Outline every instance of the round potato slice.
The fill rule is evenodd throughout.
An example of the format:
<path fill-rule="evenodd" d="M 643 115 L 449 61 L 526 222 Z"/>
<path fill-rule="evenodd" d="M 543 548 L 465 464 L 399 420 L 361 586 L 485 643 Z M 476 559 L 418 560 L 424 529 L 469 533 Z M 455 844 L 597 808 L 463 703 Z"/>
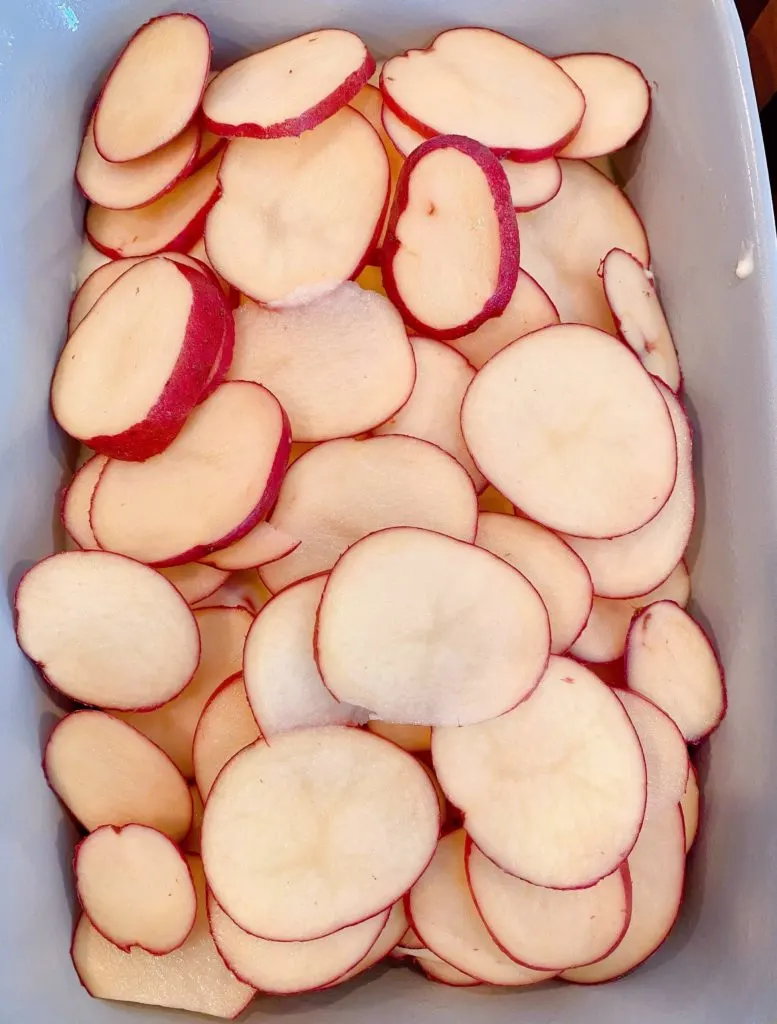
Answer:
<path fill-rule="evenodd" d="M 78 702 L 114 709 L 150 709 L 165 703 L 179 694 L 193 677 L 200 659 L 200 642 L 194 617 L 182 596 L 169 581 L 145 565 L 123 556 L 100 551 L 69 551 L 45 558 L 24 575 L 15 595 L 17 639 L 22 650 L 39 667 L 48 683 Z"/>
<path fill-rule="evenodd" d="M 637 733 L 613 691 L 588 670 L 571 659 L 553 656 L 540 684 L 528 700 L 500 718 L 465 728 L 434 729 L 431 753 L 440 784 L 449 800 L 463 812 L 467 831 L 481 851 L 504 870 L 535 885 L 567 890 L 593 885 L 621 865 L 637 840 L 644 817 L 647 797 L 647 771 Z"/>
<path fill-rule="evenodd" d="M 242 929 L 266 939 L 302 941 L 319 938 L 376 915 L 396 901 L 422 873 L 434 851 L 440 824 L 438 798 L 426 773 L 410 754 L 369 733 L 346 726 L 295 730 L 275 737 L 271 746 L 261 741 L 238 753 L 223 770 L 208 797 L 202 829 L 202 856 L 209 885 L 217 902 Z"/>
<path fill-rule="evenodd" d="M 125 952 L 136 946 L 159 956 L 183 946 L 195 923 L 197 899 L 190 871 L 182 854 L 173 842 L 161 832 L 143 825 L 129 824 L 122 827 L 102 826 L 91 833 L 75 848 L 74 865 L 77 892 L 85 913 L 98 931 Z"/>
<path fill-rule="evenodd" d="M 364 707 L 380 719 L 400 724 L 464 726 L 498 716 L 519 704 L 536 686 L 546 666 L 550 647 L 550 632 L 546 607 L 528 580 L 504 561 L 479 548 L 432 532 L 409 527 L 379 531 L 352 546 L 335 566 L 326 585 L 318 613 L 315 651 L 326 686 L 339 700 Z"/>
<path fill-rule="evenodd" d="M 654 517 L 668 501 L 677 477 L 677 443 L 670 413 L 659 389 L 629 348 L 600 330 L 576 324 L 563 324 L 535 332 L 498 353 L 476 374 L 462 406 L 462 427 L 468 447 L 482 473 L 527 516 L 552 529 L 583 537 L 614 537 L 637 530 Z"/>

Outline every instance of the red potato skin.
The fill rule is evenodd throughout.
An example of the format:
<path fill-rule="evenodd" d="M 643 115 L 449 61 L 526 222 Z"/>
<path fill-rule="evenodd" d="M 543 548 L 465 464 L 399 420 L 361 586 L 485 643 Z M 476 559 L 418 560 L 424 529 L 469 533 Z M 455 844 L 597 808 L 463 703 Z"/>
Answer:
<path fill-rule="evenodd" d="M 302 114 L 284 121 L 265 126 L 250 122 L 233 125 L 213 120 L 203 113 L 204 122 L 207 128 L 215 134 L 227 138 L 275 139 L 290 137 L 297 137 L 303 133 L 316 127 L 350 102 L 367 82 L 375 71 L 376 63 L 374 57 L 367 51 L 362 66 L 351 74 L 332 92 Z"/>
<path fill-rule="evenodd" d="M 64 696 L 69 700 L 73 700 L 70 696 L 60 689 L 56 682 L 49 677 L 43 664 L 31 658 L 27 653 L 18 637 L 19 612 L 18 607 L 18 593 L 22 583 L 31 569 L 24 573 L 16 587 L 13 604 L 14 612 L 14 628 L 17 638 L 17 643 L 19 647 L 37 669 L 46 683 L 56 692 Z M 161 704 L 157 704 L 140 707 L 133 707 L 101 705 L 98 710 L 115 711 L 149 711 L 154 710 L 181 693 L 189 684 L 194 677 L 201 657 L 201 639 L 198 635 L 198 650 L 197 665 L 192 674 L 177 693 Z M 137 562 L 137 564 L 144 564 L 128 556 L 118 555 L 117 557 L 125 558 L 130 562 Z M 173 584 L 167 581 L 178 596 L 184 600 Z M 35 564 L 37 565 L 56 555 L 49 555 Z M 45 772 L 45 755 L 44 757 L 44 774 Z M 59 725 L 65 719 L 61 719 Z"/>
<path fill-rule="evenodd" d="M 99 453 L 119 460 L 143 461 L 163 451 L 182 429 L 191 410 L 202 398 L 207 386 L 213 388 L 219 384 L 228 367 L 223 367 L 223 359 L 227 357 L 231 363 L 231 352 L 228 348 L 229 334 L 228 324 L 232 324 L 232 346 L 234 346 L 234 327 L 231 313 L 220 289 L 209 282 L 205 274 L 177 262 L 176 267 L 192 286 L 193 301 L 185 336 L 176 364 L 157 401 L 142 421 L 116 435 L 100 435 L 84 439 L 84 443 Z M 219 341 L 214 329 L 220 320 L 223 325 Z"/>
<path fill-rule="evenodd" d="M 322 991 L 336 984 L 338 980 L 359 964 L 369 952 L 368 950 L 359 957 L 345 970 L 340 972 L 327 982 L 310 988 L 290 989 L 265 987 L 261 991 L 263 995 L 290 996 Z M 247 980 L 230 962 L 214 939 L 214 944 L 221 959 L 228 970 L 240 981 L 248 985 L 254 985 L 251 981 Z M 207 907 L 208 921 L 212 926 L 212 905 L 217 903 L 213 893 L 208 891 Z M 387 908 L 382 914 L 385 915 L 384 928 L 391 908 Z M 380 936 L 380 930 L 378 934 L 370 949 L 372 949 Z M 222 907 L 218 904 L 220 908 L 226 914 Z"/>
<path fill-rule="evenodd" d="M 721 712 L 716 722 L 702 735 L 691 741 L 687 741 L 690 748 L 697 747 L 718 729 L 727 714 L 728 706 L 728 690 L 726 680 L 726 674 L 719 654 L 708 635 L 699 623 L 693 620 L 698 631 L 702 634 L 709 644 L 714 655 L 721 677 L 723 698 Z M 629 689 L 628 682 L 629 663 L 634 637 L 634 631 L 640 620 L 653 608 L 662 604 L 669 604 L 678 606 L 677 602 L 665 599 L 648 606 L 635 614 L 632 619 L 627 636 L 624 658 L 624 667 L 626 680 L 625 688 Z"/>
<path fill-rule="evenodd" d="M 362 258 L 348 280 L 355 281 L 367 266 L 381 267 L 383 250 L 381 243 L 381 238 L 386 219 L 390 214 L 391 186 L 391 180 L 389 179 L 383 208 L 370 243 Z"/>
<path fill-rule="evenodd" d="M 218 355 L 211 368 L 211 373 L 196 404 L 200 404 L 208 398 L 225 379 L 233 360 L 235 341 L 235 327 L 234 320 L 231 310 L 225 306 L 224 311 L 223 332 Z M 216 285 L 221 295 L 221 289 Z"/>
<path fill-rule="evenodd" d="M 537 162 L 554 156 L 573 140 L 582 125 L 583 112 L 580 121 L 567 135 L 550 146 L 535 150 L 529 150 L 510 148 L 496 148 L 491 151 L 498 157 L 507 157 L 519 162 Z M 420 134 L 428 138 L 436 136 L 439 132 L 415 118 L 397 104 L 391 95 L 386 80 L 384 67 L 381 72 L 379 86 L 385 104 L 400 120 Z M 449 30 L 442 30 L 427 47 L 419 48 L 425 53 L 434 48 L 438 38 Z M 515 41 L 504 33 L 491 29 L 494 34 Z M 483 26 L 459 26 L 458 27 L 480 28 Z M 541 53 L 533 47 L 526 47 Z"/>
<path fill-rule="evenodd" d="M 197 157 L 202 133 L 201 125 L 196 125 L 197 138 L 196 143 L 193 147 L 191 155 L 185 166 L 180 170 L 176 176 L 155 194 L 151 196 L 143 202 L 131 207 L 122 207 L 123 210 L 138 209 L 160 199 L 186 178 L 196 171 L 201 164 Z M 75 178 L 77 186 L 89 203 L 94 201 L 82 184 L 76 171 Z"/>
<path fill-rule="evenodd" d="M 620 872 L 625 890 L 627 911 L 621 932 L 608 950 L 600 957 L 588 963 L 596 963 L 610 955 L 617 947 L 625 935 L 630 923 L 632 912 L 632 886 L 630 873 L 627 860 L 622 863 L 616 870 Z M 557 967 L 529 963 L 525 961 L 518 960 L 501 945 L 498 938 L 492 931 L 486 919 L 481 914 L 481 918 L 490 936 L 494 942 L 510 959 L 530 969 L 542 971 L 558 971 Z M 467 881 L 472 899 L 479 912 L 480 908 L 471 882 L 470 865 L 470 858 L 472 849 L 477 848 L 471 837 L 467 836 L 465 844 L 465 868 Z M 585 964 L 576 966 L 589 966 Z"/>
<path fill-rule="evenodd" d="M 608 290 L 606 278 L 604 274 L 604 261 L 603 259 L 598 271 L 598 275 L 602 280 L 606 300 L 615 324 L 618 337 L 624 344 L 629 345 L 622 332 L 622 322 L 616 314 L 615 309 Z M 644 265 L 632 254 L 616 246 L 611 252 L 620 252 L 627 256 L 645 270 Z M 679 384 L 675 392 L 680 397 L 684 390 L 684 378 L 682 367 L 680 367 Z M 693 427 L 690 423 L 691 432 L 693 435 Z"/>
<path fill-rule="evenodd" d="M 472 332 L 488 320 L 500 315 L 509 303 L 518 281 L 520 249 L 517 221 L 505 172 L 496 157 L 486 148 L 466 137 L 438 135 L 424 143 L 411 153 L 404 163 L 398 179 L 394 201 L 390 211 L 387 230 L 382 249 L 382 267 L 384 287 L 391 301 L 400 311 L 407 325 L 420 335 L 442 341 L 454 340 Z M 489 185 L 499 226 L 500 242 L 500 261 L 496 287 L 480 312 L 466 323 L 453 328 L 437 330 L 417 319 L 406 306 L 398 289 L 393 271 L 393 262 L 401 247 L 396 231 L 399 219 L 408 205 L 412 173 L 418 163 L 427 155 L 440 149 L 454 148 L 472 159 L 484 173 Z"/>
<path fill-rule="evenodd" d="M 234 527 L 228 534 L 216 541 L 196 546 L 170 559 L 151 564 L 153 568 L 167 568 L 192 562 L 203 561 L 205 557 L 215 551 L 228 546 L 241 539 L 263 519 L 267 516 L 275 504 L 286 469 L 291 445 L 291 427 L 284 409 L 277 403 L 282 415 L 282 427 L 280 439 L 273 463 L 269 473 L 265 489 L 252 510 L 241 523 Z M 100 483 L 111 462 L 104 467 L 92 498 L 92 510 L 94 505 L 94 496 L 99 488 Z"/>
<path fill-rule="evenodd" d="M 175 17 L 184 17 L 199 22 L 208 39 L 212 58 L 212 48 L 209 31 L 204 21 L 195 15 L 190 13 L 183 14 L 175 12 L 163 14 L 150 19 L 141 26 L 130 38 L 122 49 L 107 75 L 94 106 L 95 119 L 105 90 L 116 68 L 135 39 L 141 32 L 159 20 Z M 101 148 L 97 132 L 95 129 L 95 146 L 102 157 L 110 162 L 127 162 L 125 161 L 113 161 Z M 210 68 L 210 59 L 203 80 L 200 96 L 200 104 L 204 94 L 208 79 Z M 196 117 L 196 108 L 192 115 Z"/>
<path fill-rule="evenodd" d="M 603 51 L 585 51 L 586 55 L 602 56 L 610 58 L 615 57 L 622 63 L 629 65 L 636 70 L 645 82 L 648 93 L 648 108 L 642 124 L 632 136 L 621 145 L 620 150 L 633 144 L 645 133 L 652 117 L 653 105 L 653 92 L 648 81 L 641 68 L 633 62 L 614 54 Z M 566 57 L 580 56 L 579 52 L 559 54 L 552 58 L 555 62 Z M 595 157 L 576 157 L 573 159 L 591 159 Z"/>
<path fill-rule="evenodd" d="M 129 952 L 135 947 L 156 956 L 162 956 L 181 948 L 190 935 L 196 920 L 196 899 L 189 927 L 183 939 L 174 946 L 168 949 L 152 949 L 137 943 L 126 945 L 119 944 L 108 934 L 98 927 L 97 923 L 89 915 L 82 900 L 78 882 L 78 872 L 80 852 L 86 839 L 86 837 L 76 844 L 73 855 L 73 870 L 76 883 L 76 892 L 83 912 L 95 929 L 108 941 L 124 952 Z M 118 826 L 112 825 L 104 825 L 94 830 L 90 835 L 94 835 L 107 829 L 111 829 L 118 835 L 131 825 Z M 171 843 L 175 848 L 191 880 L 191 872 L 184 856 L 179 848 L 170 840 Z"/>
<path fill-rule="evenodd" d="M 674 917 L 661 941 L 651 953 L 641 961 L 628 970 L 615 977 L 596 982 L 572 981 L 574 980 L 564 978 L 563 974 L 559 975 L 560 979 L 570 984 L 585 986 L 593 986 L 607 984 L 611 982 L 627 976 L 639 967 L 658 951 L 666 940 L 674 927 L 682 905 L 682 897 L 678 903 Z M 684 820 L 678 804 L 678 825 L 684 831 Z M 687 858 L 684 859 L 684 879 L 687 871 Z"/>

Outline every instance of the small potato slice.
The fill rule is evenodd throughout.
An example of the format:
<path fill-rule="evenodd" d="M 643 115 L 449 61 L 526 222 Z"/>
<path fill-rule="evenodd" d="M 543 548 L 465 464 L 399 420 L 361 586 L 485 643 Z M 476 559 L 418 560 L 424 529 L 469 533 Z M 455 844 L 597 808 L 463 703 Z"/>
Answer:
<path fill-rule="evenodd" d="M 397 434 L 415 437 L 434 443 L 454 457 L 468 472 L 476 489 L 481 492 L 486 486 L 486 480 L 475 465 L 465 443 L 461 430 L 461 407 L 465 393 L 475 374 L 474 370 L 461 355 L 447 344 L 415 336 L 410 342 L 415 360 L 416 371 L 415 382 L 406 403 L 384 423 L 373 431 L 374 435 Z"/>
<path fill-rule="evenodd" d="M 195 405 L 200 401 L 218 361 L 230 314 L 221 290 L 202 272 L 164 257 L 142 260 L 119 277 L 72 333 L 57 364 L 51 387 L 52 414 L 63 429 L 92 449 L 116 459 L 143 461 L 163 451 L 180 432 Z"/>
<path fill-rule="evenodd" d="M 183 945 L 195 924 L 197 899 L 189 868 L 181 852 L 169 838 L 153 828 L 136 824 L 129 824 L 120 828 L 112 825 L 103 826 L 90 833 L 75 849 L 74 866 L 77 893 L 85 913 L 96 929 L 111 942 L 127 953 L 134 946 L 157 955 L 169 953 Z"/>
<path fill-rule="evenodd" d="M 187 859 L 195 886 L 197 901 L 197 914 L 194 926 L 185 943 L 178 949 L 164 956 L 156 956 L 139 949 L 126 953 L 106 940 L 83 914 L 76 927 L 71 953 L 78 976 L 89 994 L 98 998 L 168 1007 L 230 1019 L 238 1017 L 254 997 L 256 989 L 238 980 L 226 966 L 211 937 L 206 910 L 206 885 L 200 858 L 190 855 Z"/>
<path fill-rule="evenodd" d="M 375 129 L 356 111 L 346 106 L 318 126 L 296 138 L 268 139 L 235 138 L 228 146 L 219 173 L 221 195 L 208 216 L 205 234 L 208 255 L 216 271 L 242 293 L 263 304 L 294 305 L 306 302 L 329 291 L 360 272 L 382 227 L 390 182 L 388 159 Z"/>
<path fill-rule="evenodd" d="M 605 156 L 624 147 L 639 133 L 650 111 L 651 99 L 650 87 L 640 69 L 631 62 L 608 53 L 578 53 L 556 57 L 555 62 L 579 87 L 585 98 L 585 112 L 578 132 L 558 155 L 569 158 L 588 159 Z"/>
<path fill-rule="evenodd" d="M 90 515 L 96 539 L 103 549 L 119 551 L 153 565 L 168 566 L 196 561 L 241 539 L 263 519 L 274 503 L 283 477 L 290 444 L 288 422 L 281 406 L 269 391 L 249 381 L 230 381 L 219 385 L 213 393 L 193 411 L 180 433 L 164 452 L 140 464 L 113 460 L 104 469 L 93 498 Z"/>
<path fill-rule="evenodd" d="M 211 45 L 207 26 L 195 15 L 174 13 L 154 18 L 147 22 L 132 36 L 109 73 L 96 105 L 94 119 L 95 146 L 105 160 L 118 163 L 140 158 L 160 148 L 178 136 L 194 117 L 210 71 Z"/>
<path fill-rule="evenodd" d="M 504 312 L 515 289 L 519 270 L 519 236 L 507 178 L 502 165 L 489 149 L 459 135 L 441 135 L 423 142 L 406 160 L 398 179 L 382 251 L 382 269 L 386 291 L 410 328 L 421 335 L 443 341 L 462 337 Z"/>
<path fill-rule="evenodd" d="M 590 615 L 584 629 L 570 649 L 570 654 L 582 661 L 598 664 L 616 661 L 622 657 L 625 651 L 627 636 L 634 615 L 643 608 L 658 601 L 666 599 L 674 601 L 682 607 L 686 607 L 690 598 L 691 588 L 690 576 L 685 562 L 680 562 L 666 581 L 654 590 L 637 598 L 612 600 L 595 596 Z"/>
<path fill-rule="evenodd" d="M 87 212 L 85 226 L 87 238 L 98 251 L 113 259 L 148 255 L 172 251 L 186 254 L 203 235 L 206 217 L 219 195 L 218 175 L 221 158 L 221 153 L 156 200 L 144 206 L 128 210 L 114 210 L 93 204 Z"/>
<path fill-rule="evenodd" d="M 164 146 L 140 158 L 122 163 L 111 163 L 101 156 L 94 142 L 93 122 L 89 122 L 75 170 L 76 180 L 84 195 L 92 202 L 111 209 L 130 209 L 144 205 L 157 199 L 167 192 L 192 169 L 198 154 L 201 136 L 201 127 L 193 122 L 179 135 Z"/>
<path fill-rule="evenodd" d="M 359 964 L 342 976 L 332 985 L 325 987 L 330 988 L 347 982 L 368 970 L 386 957 L 397 944 L 407 928 L 407 920 L 404 903 L 404 899 L 400 899 L 392 906 L 387 922 L 377 940 L 372 948 Z"/>
<path fill-rule="evenodd" d="M 371 733 L 340 726 L 291 731 L 277 736 L 271 745 L 261 741 L 238 753 L 223 770 L 210 794 L 205 811 L 202 836 L 203 859 L 209 885 L 217 902 L 241 928 L 266 939 L 302 941 L 319 938 L 381 912 L 395 902 L 420 876 L 434 851 L 440 824 L 438 800 L 429 778 L 412 756 Z"/>
<path fill-rule="evenodd" d="M 100 551 L 70 551 L 48 557 L 29 570 L 20 582 L 15 599 L 17 637 L 20 647 L 37 666 L 51 685 L 78 702 L 114 709 L 147 709 L 162 705 L 180 693 L 192 678 L 200 660 L 200 644 L 192 612 L 171 583 L 145 565 L 123 556 Z"/>
<path fill-rule="evenodd" d="M 522 269 L 531 275 L 550 297 L 564 323 L 586 324 L 614 333 L 615 327 L 598 273 L 602 261 L 610 250 L 617 247 L 629 252 L 645 266 L 650 266 L 650 251 L 644 226 L 625 194 L 601 172 L 582 160 L 559 160 L 562 170 L 562 185 L 556 196 L 538 209 L 518 215 Z"/>
<path fill-rule="evenodd" d="M 512 155 L 523 160 L 536 161 L 554 154 L 572 138 L 584 117 L 585 99 L 577 85 L 552 61 L 539 52 L 503 34 L 486 28 L 462 27 L 441 32 L 426 49 L 410 50 L 385 62 L 379 82 L 387 105 L 422 134 L 451 133 L 471 137 L 502 155 Z"/>
<path fill-rule="evenodd" d="M 627 680 L 629 688 L 655 702 L 676 724 L 688 743 L 698 743 L 717 727 L 725 714 L 727 699 L 722 669 L 711 643 L 700 625 L 685 611 L 672 601 L 664 600 L 647 607 L 633 620 L 626 645 Z"/>
<path fill-rule="evenodd" d="M 621 249 L 615 248 L 608 253 L 602 265 L 602 278 L 607 300 L 620 335 L 636 352 L 648 371 L 663 381 L 676 394 L 682 385 L 682 376 L 672 335 L 656 291 L 652 274 L 635 257 Z"/>
<path fill-rule="evenodd" d="M 108 824 L 120 826 L 130 823 L 142 824 L 158 830 L 176 841 L 182 840 L 189 830 L 192 820 L 192 801 L 188 786 L 179 771 L 163 751 L 131 726 L 104 712 L 84 710 L 74 712 L 62 719 L 54 729 L 45 749 L 43 767 L 49 785 L 77 820 L 89 831 Z"/>
<path fill-rule="evenodd" d="M 679 803 L 682 799 L 688 783 L 690 764 L 687 747 L 681 732 L 669 716 L 650 700 L 633 691 L 617 689 L 614 692 L 623 705 L 638 735 L 645 759 L 647 775 L 647 792 L 646 817 L 657 814 Z"/>
<path fill-rule="evenodd" d="M 670 496 L 659 512 L 645 525 L 626 535 L 605 540 L 563 535 L 566 541 L 581 558 L 589 570 L 597 595 L 608 598 L 628 598 L 646 594 L 667 580 L 680 561 L 688 545 L 696 514 L 696 501 L 693 468 L 693 438 L 691 426 L 679 400 L 663 382 L 656 381 L 670 414 L 677 444 L 677 474 Z"/>

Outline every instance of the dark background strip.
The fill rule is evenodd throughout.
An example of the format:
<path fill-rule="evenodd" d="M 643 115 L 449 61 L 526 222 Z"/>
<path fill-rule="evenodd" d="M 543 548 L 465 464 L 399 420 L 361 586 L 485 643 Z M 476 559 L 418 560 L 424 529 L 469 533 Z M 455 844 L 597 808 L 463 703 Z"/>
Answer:
<path fill-rule="evenodd" d="M 746 34 L 757 99 L 759 104 L 767 158 L 774 196 L 777 191 L 777 103 L 777 0 L 736 0 Z"/>

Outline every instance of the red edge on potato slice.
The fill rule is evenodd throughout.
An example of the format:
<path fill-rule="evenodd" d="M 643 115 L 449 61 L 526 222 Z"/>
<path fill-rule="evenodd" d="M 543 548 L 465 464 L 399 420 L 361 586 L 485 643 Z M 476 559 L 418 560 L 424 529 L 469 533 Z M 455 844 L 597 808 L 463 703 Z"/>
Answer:
<path fill-rule="evenodd" d="M 115 434 L 95 435 L 81 440 L 98 453 L 120 460 L 142 461 L 166 449 L 183 427 L 191 410 L 220 384 L 231 360 L 234 347 L 234 324 L 222 292 L 204 273 L 176 261 L 169 260 L 190 284 L 192 295 L 188 316 L 177 359 L 155 402 L 140 421 Z M 219 320 L 223 324 L 221 341 L 216 342 L 214 329 Z M 52 384 L 52 403 L 56 402 Z"/>
<path fill-rule="evenodd" d="M 196 544 L 185 551 L 147 563 L 154 568 L 169 568 L 192 562 L 203 561 L 209 554 L 232 545 L 244 537 L 266 517 L 275 504 L 286 471 L 289 453 L 291 449 L 291 428 L 286 413 L 271 393 L 253 382 L 233 381 L 220 385 L 225 388 L 238 385 L 255 387 L 272 398 L 280 412 L 281 424 L 278 443 L 272 463 L 267 474 L 266 485 L 256 505 L 240 523 L 230 529 L 228 533 L 216 540 Z M 110 459 L 103 468 L 92 498 L 90 509 L 90 522 L 94 531 L 95 503 L 101 484 L 112 464 Z"/>
<path fill-rule="evenodd" d="M 114 239 L 114 245 L 109 239 L 113 226 L 113 233 L 130 235 L 135 228 L 132 218 L 142 218 L 132 241 L 133 245 L 143 238 L 144 221 L 148 218 L 158 219 L 161 215 L 158 204 L 172 203 L 174 199 L 179 199 L 184 190 L 194 192 L 194 184 L 199 174 L 208 179 L 222 159 L 220 150 L 211 161 L 185 179 L 155 202 L 133 210 L 113 211 L 93 205 L 86 210 L 85 233 L 88 240 L 97 251 L 112 259 L 135 255 L 152 255 L 162 252 L 173 252 L 185 254 L 203 237 L 207 215 L 221 196 L 221 188 L 216 174 L 211 187 L 206 181 L 201 200 L 188 220 L 181 217 L 171 219 L 176 229 L 167 232 L 159 244 L 146 243 L 141 246 L 141 251 L 127 252 L 123 244 Z M 122 234 L 115 226 L 115 219 L 121 219 L 125 229 Z M 101 239 L 101 231 L 106 237 Z"/>
<path fill-rule="evenodd" d="M 175 951 L 181 947 L 189 937 L 196 921 L 196 897 L 193 903 L 191 918 L 188 929 L 180 940 L 174 945 L 167 948 L 153 949 L 137 943 L 126 945 L 117 942 L 101 928 L 89 913 L 79 890 L 79 859 L 85 843 L 93 837 L 106 830 L 112 830 L 118 837 L 126 828 L 140 828 L 155 832 L 161 837 L 168 842 L 180 859 L 193 886 L 191 871 L 184 855 L 179 846 L 161 831 L 150 826 L 142 826 L 131 823 L 127 825 L 118 826 L 109 824 L 100 826 L 77 843 L 73 852 L 73 870 L 76 883 L 76 893 L 79 899 L 82 911 L 95 929 L 108 941 L 124 952 L 130 952 L 132 948 L 138 948 L 156 956 L 162 956 Z"/>
<path fill-rule="evenodd" d="M 165 141 L 169 141 L 181 132 L 196 115 L 208 81 L 212 52 L 210 33 L 204 21 L 196 15 L 188 12 L 173 12 L 162 14 L 150 19 L 138 28 L 122 49 L 105 79 L 94 107 L 95 130 L 95 146 L 102 159 L 118 163 L 143 156 L 165 143 L 161 142 L 144 151 L 117 158 L 115 152 L 112 157 L 101 145 L 99 127 L 96 123 L 100 108 L 115 74 L 137 40 L 146 31 L 153 30 L 158 23 L 174 19 L 184 19 L 188 22 L 198 23 L 207 41 L 207 60 L 199 93 L 191 109 L 191 116 Z"/>
<path fill-rule="evenodd" d="M 365 46 L 365 58 L 361 67 L 349 74 L 347 78 L 330 93 L 300 115 L 266 126 L 250 122 L 235 124 L 220 122 L 203 113 L 204 122 L 207 129 L 216 135 L 226 138 L 276 139 L 299 135 L 314 128 L 334 114 L 353 99 L 372 76 L 376 68 L 375 59 Z M 204 94 L 203 99 L 203 110 L 207 99 Z"/>
<path fill-rule="evenodd" d="M 540 149 L 502 148 L 493 148 L 492 152 L 499 157 L 507 157 L 517 161 L 534 162 L 555 156 L 570 143 L 580 129 L 585 112 L 583 107 L 580 119 L 568 133 L 552 144 Z M 415 131 L 427 138 L 435 137 L 437 131 L 406 112 L 394 99 L 385 85 L 385 62 L 380 74 L 379 87 L 385 104 L 398 118 Z M 441 35 L 454 30 L 446 29 L 439 33 L 427 47 L 420 48 L 425 52 L 432 51 Z M 511 42 L 517 42 L 511 36 L 493 29 L 487 29 L 494 34 L 507 39 Z M 543 56 L 547 56 L 522 41 L 521 45 Z M 573 82 L 583 98 L 582 90 Z M 461 28 L 477 26 L 458 26 Z"/>
<path fill-rule="evenodd" d="M 669 599 L 663 599 L 636 612 L 631 621 L 626 641 L 625 654 L 625 665 L 627 688 L 650 700 L 677 725 L 689 746 L 698 746 L 719 728 L 726 716 L 728 709 L 728 690 L 726 680 L 726 673 L 719 653 L 705 629 L 676 601 Z M 713 719 L 706 722 L 702 731 L 691 736 L 687 735 L 683 727 L 683 723 L 678 722 L 662 701 L 661 696 L 654 688 L 637 687 L 633 668 L 634 648 L 638 642 L 637 635 L 639 630 L 644 630 L 648 625 L 651 615 L 657 611 L 662 614 L 666 605 L 673 614 L 680 613 L 684 622 L 690 627 L 714 662 L 718 673 L 720 690 L 720 702 L 718 710 Z"/>
<path fill-rule="evenodd" d="M 164 147 L 134 161 L 129 161 L 123 164 L 112 164 L 101 157 L 95 146 L 91 121 L 87 128 L 75 172 L 75 180 L 78 187 L 87 200 L 110 209 L 135 209 L 146 205 L 160 198 L 197 169 L 197 160 L 202 134 L 201 125 L 195 121 Z M 121 184 L 115 183 L 116 193 L 111 193 L 111 170 L 115 176 L 124 167 L 126 176 L 133 178 L 136 188 L 138 180 L 153 179 L 155 158 L 167 156 L 163 151 L 174 146 L 179 147 L 188 140 L 188 156 L 184 153 L 165 181 L 159 181 L 155 189 L 147 188 L 140 199 L 136 193 L 134 201 L 126 199 L 117 203 L 117 195 L 121 190 Z M 140 168 L 136 165 L 145 162 L 148 166 Z M 101 187 L 106 189 L 105 195 L 101 196 Z M 138 193 L 144 191 L 138 188 Z"/>
<path fill-rule="evenodd" d="M 588 134 L 586 120 L 590 113 L 587 109 L 575 135 L 558 155 L 565 158 L 580 159 L 594 159 L 600 156 L 606 156 L 630 145 L 640 138 L 649 123 L 653 107 L 652 90 L 641 68 L 631 61 L 604 51 L 588 51 L 584 52 L 562 54 L 552 58 L 578 86 L 583 93 L 588 104 L 591 97 L 577 80 L 567 65 L 586 58 L 604 58 L 609 62 L 616 62 L 625 67 L 634 78 L 641 80 L 645 93 L 645 108 L 638 123 L 634 122 L 633 129 L 610 139 L 603 152 L 602 147 L 592 147 L 588 139 L 588 147 L 584 148 Z M 600 112 L 594 110 L 594 117 Z"/>
<path fill-rule="evenodd" d="M 599 269 L 607 302 L 620 338 L 636 352 L 647 371 L 660 379 L 678 396 L 683 390 L 683 377 L 670 327 L 667 322 L 656 288 L 653 275 L 634 255 L 616 247 L 605 255 Z M 631 273 L 636 275 L 636 281 L 618 280 L 615 260 L 623 262 Z"/>
<path fill-rule="evenodd" d="M 419 334 L 444 341 L 459 338 L 474 331 L 488 320 L 498 316 L 505 310 L 515 289 L 518 278 L 520 249 L 518 228 L 509 185 L 504 169 L 492 152 L 476 142 L 463 136 L 450 135 L 431 138 L 413 151 L 406 160 L 398 179 L 382 250 L 382 265 L 384 285 L 389 298 L 400 310 L 406 323 Z M 466 323 L 447 329 L 434 329 L 415 317 L 406 306 L 398 289 L 393 271 L 393 260 L 403 246 L 395 234 L 398 222 L 408 206 L 412 172 L 426 156 L 440 149 L 454 149 L 467 156 L 479 167 L 487 181 L 492 198 L 499 229 L 500 257 L 496 284 L 493 293 L 485 302 L 481 311 Z"/>

